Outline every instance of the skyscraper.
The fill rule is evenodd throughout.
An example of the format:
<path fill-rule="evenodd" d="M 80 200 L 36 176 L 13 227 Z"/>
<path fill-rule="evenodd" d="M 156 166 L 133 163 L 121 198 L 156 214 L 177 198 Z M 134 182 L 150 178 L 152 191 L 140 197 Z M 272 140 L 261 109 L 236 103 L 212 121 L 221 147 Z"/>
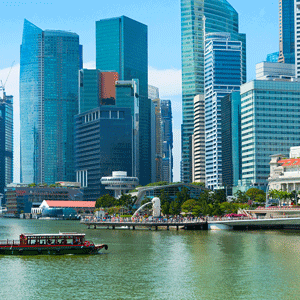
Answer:
<path fill-rule="evenodd" d="M 84 200 L 96 201 L 100 196 L 108 193 L 108 190 L 105 190 L 105 186 L 101 184 L 101 178 L 105 176 L 111 176 L 112 171 L 126 171 L 129 176 L 132 176 L 132 117 L 130 108 L 123 108 L 115 106 L 103 105 L 92 110 L 79 114 L 75 118 L 75 157 L 76 181 L 81 182 L 81 185 L 84 189 Z"/>
<path fill-rule="evenodd" d="M 112 70 L 118 72 L 119 76 L 119 80 L 126 80 L 139 79 L 139 105 L 140 109 L 139 120 L 140 135 L 139 140 L 139 165 L 140 171 L 139 182 L 143 185 L 148 184 L 151 180 L 151 152 L 150 123 L 150 111 L 151 103 L 148 97 L 148 53 L 147 26 L 125 16 L 101 20 L 96 22 L 96 68 L 102 70 Z"/>
<path fill-rule="evenodd" d="M 172 108 L 170 100 L 161 100 L 161 110 L 162 132 L 162 181 L 166 181 L 171 182 L 173 181 L 173 141 L 172 118 Z"/>
<path fill-rule="evenodd" d="M 26 183 L 53 183 L 57 181 L 75 181 L 74 162 L 74 143 L 73 139 L 74 117 L 78 112 L 78 73 L 82 59 L 82 49 L 79 43 L 79 36 L 74 33 L 56 30 L 42 30 L 25 19 L 24 23 L 20 62 L 20 108 L 21 144 L 21 182 Z"/>
<path fill-rule="evenodd" d="M 300 83 L 274 80 L 253 80 L 241 86 L 241 131 L 242 147 L 241 151 L 242 159 L 242 180 L 244 185 L 266 188 L 267 182 L 270 172 L 270 155 L 279 154 L 288 155 L 291 146 L 299 146 L 300 128 L 300 97 L 299 93 L 300 87 Z"/>
<path fill-rule="evenodd" d="M 230 4 L 225 0 L 181 0 L 181 38 L 182 60 L 182 102 L 183 108 L 182 143 L 181 180 L 187 182 L 191 180 L 189 157 L 190 148 L 189 141 L 189 137 L 193 134 L 194 128 L 194 97 L 197 95 L 204 95 L 204 43 L 205 33 L 216 32 L 229 32 L 233 41 L 241 41 L 243 46 L 242 65 L 242 74 L 243 82 L 246 82 L 246 39 L 245 35 L 239 33 L 238 14 Z"/>
<path fill-rule="evenodd" d="M 294 13 L 294 0 L 279 0 L 279 55 L 278 62 L 284 63 L 295 64 L 295 25 L 294 18 L 295 20 Z"/>
<path fill-rule="evenodd" d="M 7 96 L 3 91 L 3 98 L 0 98 L 0 193 L 4 194 L 4 187 L 8 184 L 13 182 L 13 96 Z"/>
<path fill-rule="evenodd" d="M 296 78 L 299 78 L 300 76 L 300 27 L 298 24 L 300 21 L 300 0 L 295 0 L 295 4 L 294 11 L 295 13 L 294 18 L 295 42 L 295 74 Z"/>
<path fill-rule="evenodd" d="M 239 41 L 231 41 L 229 33 L 211 33 L 206 35 L 205 62 L 205 158 L 205 162 L 206 186 L 213 189 L 223 186 L 222 169 L 222 145 L 221 112 L 221 99 L 233 91 L 239 91 L 242 80 L 242 43 Z"/>

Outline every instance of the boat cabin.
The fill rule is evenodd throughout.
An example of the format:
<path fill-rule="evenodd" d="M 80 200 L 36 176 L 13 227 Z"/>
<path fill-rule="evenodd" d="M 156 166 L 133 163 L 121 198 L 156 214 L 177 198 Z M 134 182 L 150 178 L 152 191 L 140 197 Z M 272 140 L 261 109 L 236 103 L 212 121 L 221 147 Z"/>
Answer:
<path fill-rule="evenodd" d="M 85 234 L 71 233 L 60 233 L 58 234 L 21 234 L 20 237 L 20 245 L 80 245 L 84 244 L 85 240 Z"/>

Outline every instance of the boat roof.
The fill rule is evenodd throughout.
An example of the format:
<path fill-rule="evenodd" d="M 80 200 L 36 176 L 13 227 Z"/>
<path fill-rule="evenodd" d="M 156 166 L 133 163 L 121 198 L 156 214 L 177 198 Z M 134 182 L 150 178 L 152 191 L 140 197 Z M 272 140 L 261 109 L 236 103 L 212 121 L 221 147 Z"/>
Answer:
<path fill-rule="evenodd" d="M 65 236 L 72 237 L 74 236 L 81 237 L 86 235 L 82 233 L 72 233 L 74 232 L 68 233 L 61 233 L 61 232 L 57 234 L 46 234 L 48 233 L 43 234 L 39 234 L 25 233 L 21 234 L 26 237 L 61 237 L 59 238 L 63 237 L 67 237 Z"/>

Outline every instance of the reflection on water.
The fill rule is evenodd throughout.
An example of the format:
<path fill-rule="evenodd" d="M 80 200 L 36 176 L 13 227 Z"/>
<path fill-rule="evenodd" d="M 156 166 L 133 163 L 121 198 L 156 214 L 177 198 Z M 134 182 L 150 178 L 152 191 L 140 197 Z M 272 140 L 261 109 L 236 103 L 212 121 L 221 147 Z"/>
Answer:
<path fill-rule="evenodd" d="M 21 232 L 45 233 L 70 232 L 85 232 L 88 239 L 98 243 L 106 243 L 110 248 L 99 255 L 83 256 L 0 256 L 1 270 L 0 291 L 3 299 L 153 299 L 298 299 L 300 294 L 298 282 L 300 271 L 299 251 L 300 247 L 300 233 L 292 231 L 254 231 L 240 232 L 226 231 L 208 232 L 204 231 L 190 232 L 181 231 L 117 230 L 89 230 L 84 226 L 75 221 L 52 221 L 0 219 L 0 239 L 17 239 Z"/>

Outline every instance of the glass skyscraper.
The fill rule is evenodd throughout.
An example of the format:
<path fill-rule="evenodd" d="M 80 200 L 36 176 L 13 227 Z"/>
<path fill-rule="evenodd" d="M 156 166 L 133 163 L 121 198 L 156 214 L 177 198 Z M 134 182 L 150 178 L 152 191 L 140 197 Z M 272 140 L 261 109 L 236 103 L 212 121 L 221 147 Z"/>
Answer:
<path fill-rule="evenodd" d="M 242 51 L 242 74 L 243 82 L 246 82 L 246 36 L 239 33 L 238 13 L 234 9 L 226 0 L 181 0 L 181 38 L 182 60 L 182 103 L 183 107 L 182 142 L 181 181 L 187 182 L 191 180 L 189 156 L 190 150 L 189 139 L 194 130 L 194 97 L 199 94 L 204 95 L 204 38 L 206 33 L 215 32 L 229 32 L 233 41 L 241 41 L 243 46 Z"/>
<path fill-rule="evenodd" d="M 229 33 L 211 33 L 206 35 L 205 64 L 205 163 L 206 185 L 208 188 L 213 189 L 223 186 L 222 169 L 222 144 L 221 99 L 225 96 L 234 91 L 239 91 L 242 80 L 242 43 L 238 41 L 231 41 Z"/>
<path fill-rule="evenodd" d="M 284 63 L 295 64 L 295 25 L 294 18 L 295 20 L 294 11 L 294 0 L 279 0 L 279 56 L 278 61 Z"/>
<path fill-rule="evenodd" d="M 42 30 L 25 19 L 24 23 L 20 62 L 20 94 L 21 158 L 21 182 L 26 183 L 53 183 L 57 181 L 75 181 L 74 162 L 74 144 L 73 140 L 74 126 L 74 117 L 78 112 L 78 72 L 81 67 L 82 57 L 82 48 L 79 44 L 79 36 L 74 33 L 56 30 Z"/>
<path fill-rule="evenodd" d="M 102 195 L 110 193 L 101 182 L 101 178 L 105 176 L 111 176 L 113 171 L 126 171 L 128 176 L 132 176 L 132 146 L 132 118 L 130 108 L 118 107 L 114 105 L 102 105 L 99 107 L 78 115 L 75 118 L 75 157 L 76 181 L 81 183 L 81 185 L 84 189 L 84 200 L 96 201 Z"/>
<path fill-rule="evenodd" d="M 4 187 L 13 182 L 13 96 L 7 96 L 3 91 L 3 98 L 0 98 L 0 193 L 4 194 Z"/>
<path fill-rule="evenodd" d="M 244 185 L 248 185 L 266 188 L 268 179 L 270 172 L 270 155 L 279 154 L 288 156 L 291 146 L 299 146 L 300 138 L 300 82 L 280 81 L 254 80 L 241 86 L 241 114 L 242 164 L 242 180 Z"/>
<path fill-rule="evenodd" d="M 139 117 L 139 127 L 140 131 L 139 142 L 139 166 L 140 172 L 139 181 L 141 185 L 148 184 L 151 180 L 151 156 L 150 115 L 151 102 L 148 98 L 148 51 L 147 26 L 125 16 L 101 20 L 96 22 L 96 68 L 102 70 L 110 70 L 118 72 L 119 76 L 119 80 L 126 80 L 139 79 L 139 106 L 140 110 Z"/>

